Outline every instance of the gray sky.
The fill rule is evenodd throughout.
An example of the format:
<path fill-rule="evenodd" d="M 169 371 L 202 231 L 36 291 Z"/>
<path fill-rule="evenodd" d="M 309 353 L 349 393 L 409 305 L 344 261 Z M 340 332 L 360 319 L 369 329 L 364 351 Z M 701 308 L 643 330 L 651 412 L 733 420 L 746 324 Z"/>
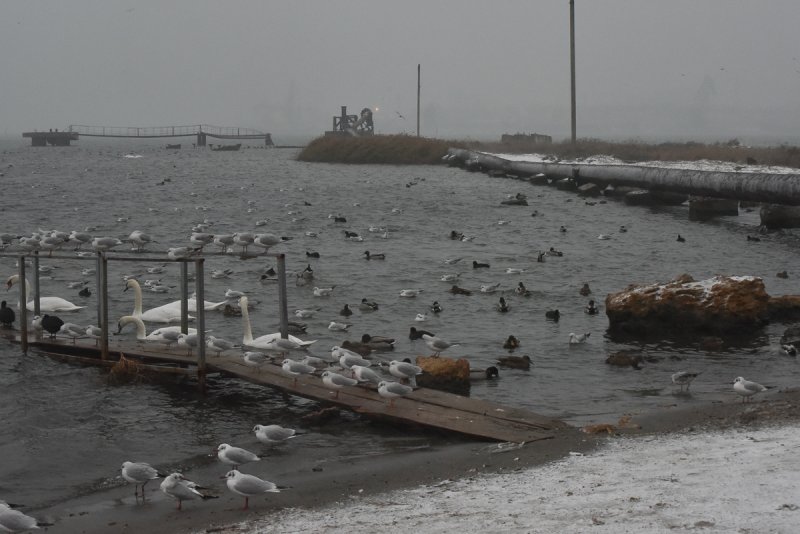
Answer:
<path fill-rule="evenodd" d="M 280 138 L 321 135 L 344 104 L 352 114 L 365 107 L 374 108 L 377 133 L 415 133 L 417 63 L 422 65 L 422 135 L 454 138 L 495 139 L 502 133 L 539 132 L 563 139 L 570 135 L 569 8 L 568 0 L 283 0 L 79 0 L 57 1 L 3 0 L 0 9 L 0 134 L 16 136 L 27 130 L 65 127 L 71 124 L 118 126 L 160 126 L 204 123 L 262 129 Z M 618 140 L 715 140 L 740 139 L 796 142 L 800 137 L 800 2 L 795 0 L 576 0 L 578 136 Z"/>

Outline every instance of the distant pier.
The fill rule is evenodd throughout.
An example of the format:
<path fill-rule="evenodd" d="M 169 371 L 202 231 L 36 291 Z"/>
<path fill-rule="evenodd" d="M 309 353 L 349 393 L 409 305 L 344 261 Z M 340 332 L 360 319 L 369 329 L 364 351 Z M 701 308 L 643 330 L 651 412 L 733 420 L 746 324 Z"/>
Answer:
<path fill-rule="evenodd" d="M 51 130 L 44 132 L 46 131 L 23 132 L 23 138 L 32 138 L 32 146 L 70 146 L 70 142 L 74 140 L 76 141 L 80 138 L 78 132 Z"/>

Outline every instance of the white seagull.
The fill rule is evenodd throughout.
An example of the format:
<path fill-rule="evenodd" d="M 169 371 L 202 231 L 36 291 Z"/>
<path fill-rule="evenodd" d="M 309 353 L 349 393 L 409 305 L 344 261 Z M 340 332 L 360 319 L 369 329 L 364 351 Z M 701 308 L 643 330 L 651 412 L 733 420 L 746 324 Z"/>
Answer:
<path fill-rule="evenodd" d="M 416 376 L 424 373 L 421 367 L 405 362 L 394 360 L 390 362 L 389 371 L 392 376 L 403 379 L 407 379 L 412 387 L 416 387 Z"/>
<path fill-rule="evenodd" d="M 323 288 L 315 287 L 313 288 L 313 292 L 314 296 L 321 297 L 326 297 L 331 295 L 336 286 L 333 286 L 329 288 Z"/>
<path fill-rule="evenodd" d="M 389 399 L 389 407 L 393 406 L 396 398 L 405 396 L 413 392 L 413 388 L 396 382 L 385 381 L 381 381 L 378 386 L 378 393 L 383 397 Z"/>
<path fill-rule="evenodd" d="M 422 334 L 422 338 L 428 347 L 434 352 L 434 356 L 438 356 L 441 352 L 453 346 L 457 346 L 457 343 L 452 343 L 442 338 L 426 334 Z"/>
<path fill-rule="evenodd" d="M 245 502 L 243 510 L 247 510 L 249 505 L 249 497 L 254 496 L 268 492 L 280 493 L 280 489 L 273 483 L 259 478 L 253 475 L 244 474 L 235 469 L 230 471 L 222 478 L 226 478 L 226 485 L 231 491 L 245 497 Z"/>
<path fill-rule="evenodd" d="M 591 333 L 585 333 L 581 334 L 569 333 L 569 344 L 578 344 L 586 342 Z"/>
<path fill-rule="evenodd" d="M 272 444 L 282 442 L 290 439 L 296 437 L 296 430 L 290 428 L 286 428 L 276 424 L 268 425 L 262 425 L 258 424 L 254 426 L 253 431 L 260 442 L 267 444 Z"/>
<path fill-rule="evenodd" d="M 413 298 L 417 297 L 420 292 L 422 292 L 422 290 L 414 289 L 404 289 L 400 291 L 399 295 L 400 297 L 409 298 Z"/>
<path fill-rule="evenodd" d="M 747 402 L 754 395 L 767 389 L 766 387 L 758 383 L 746 380 L 742 377 L 737 377 L 734 382 L 733 387 L 734 391 L 742 397 L 742 402 Z"/>
<path fill-rule="evenodd" d="M 160 478 L 164 478 L 166 475 L 161 474 L 147 463 L 126 461 L 122 464 L 121 471 L 122 477 L 129 482 L 134 483 L 135 487 L 135 496 L 138 497 L 138 486 L 141 485 L 142 493 L 142 497 L 144 500 L 144 487 L 148 481 Z"/>
<path fill-rule="evenodd" d="M 282 369 L 285 374 L 293 377 L 293 385 L 296 385 L 298 376 L 302 374 L 312 374 L 316 369 L 315 367 L 299 362 L 294 361 L 289 359 L 285 359 L 282 364 Z"/>
<path fill-rule="evenodd" d="M 671 375 L 671 380 L 673 384 L 680 386 L 680 391 L 683 391 L 683 387 L 685 384 L 687 392 L 691 383 L 700 373 L 694 373 L 686 371 L 680 371 Z"/>
<path fill-rule="evenodd" d="M 162 492 L 178 501 L 177 509 L 182 510 L 182 500 L 207 499 L 216 497 L 201 492 L 202 487 L 187 479 L 181 474 L 176 472 L 171 474 L 164 479 L 160 485 L 160 488 Z"/>
<path fill-rule="evenodd" d="M 24 532 L 30 530 L 39 529 L 38 521 L 34 518 L 12 508 L 4 501 L 0 501 L 0 532 Z"/>
<path fill-rule="evenodd" d="M 243 448 L 235 447 L 225 443 L 221 443 L 217 449 L 217 455 L 220 461 L 226 464 L 234 466 L 234 468 L 238 467 L 244 464 L 256 461 L 260 461 L 260 458 L 254 453 Z"/>
<path fill-rule="evenodd" d="M 322 380 L 325 385 L 335 390 L 335 398 L 338 398 L 339 392 L 338 390 L 346 386 L 353 386 L 358 384 L 358 381 L 330 371 L 325 371 L 322 375 Z"/>

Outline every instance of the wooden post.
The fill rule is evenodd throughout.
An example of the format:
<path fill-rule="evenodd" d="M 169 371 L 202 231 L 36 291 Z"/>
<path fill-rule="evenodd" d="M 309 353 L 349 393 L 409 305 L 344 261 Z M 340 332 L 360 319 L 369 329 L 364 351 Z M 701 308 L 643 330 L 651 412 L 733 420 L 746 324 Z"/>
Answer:
<path fill-rule="evenodd" d="M 205 332 L 204 288 L 204 258 L 197 258 L 195 261 L 195 278 L 196 293 L 195 297 L 197 304 L 196 308 L 197 328 L 197 339 L 198 343 L 197 352 L 198 378 L 200 389 L 204 391 L 206 386 L 206 366 L 205 351 L 206 347 Z"/>
<path fill-rule="evenodd" d="M 33 293 L 34 311 L 34 315 L 41 315 L 40 304 L 40 288 L 39 267 L 40 269 L 39 256 L 38 251 L 34 251 L 33 264 L 34 273 L 33 282 Z"/>
<path fill-rule="evenodd" d="M 288 339 L 288 315 L 287 294 L 286 279 L 285 254 L 279 254 L 277 258 L 278 289 L 279 295 L 279 308 L 280 330 L 281 338 Z"/>
<path fill-rule="evenodd" d="M 576 144 L 577 137 L 576 126 L 576 80 L 575 57 L 575 39 L 574 16 L 574 0 L 569 0 L 570 10 L 570 60 L 571 82 L 571 138 L 572 144 Z"/>
<path fill-rule="evenodd" d="M 422 65 L 418 64 L 418 75 L 417 98 L 417 115 L 416 119 L 417 131 L 417 137 L 420 137 L 420 105 L 421 83 L 421 66 Z"/>
<path fill-rule="evenodd" d="M 181 284 L 181 322 L 180 327 L 182 333 L 187 334 L 188 332 L 188 314 L 189 316 L 188 307 L 188 262 L 180 262 Z"/>
<path fill-rule="evenodd" d="M 108 338 L 109 331 L 108 322 L 108 261 L 106 257 L 103 253 L 99 253 L 98 257 L 100 265 L 99 278 L 101 290 L 100 305 L 100 319 L 99 326 L 102 332 L 101 337 L 101 361 L 108 359 L 108 349 L 109 351 Z"/>
<path fill-rule="evenodd" d="M 101 273 L 102 271 L 102 253 L 99 251 L 97 252 L 95 273 L 96 283 L 96 290 L 99 297 L 97 298 L 102 299 L 103 294 L 102 289 Z M 102 305 L 98 305 L 97 312 L 97 324 L 101 327 L 103 319 Z"/>
<path fill-rule="evenodd" d="M 19 307 L 20 311 L 21 343 L 22 352 L 27 353 L 28 345 L 28 337 L 27 324 L 28 320 L 27 315 L 27 298 L 25 270 L 25 256 L 21 255 L 18 260 L 18 272 L 20 287 Z"/>

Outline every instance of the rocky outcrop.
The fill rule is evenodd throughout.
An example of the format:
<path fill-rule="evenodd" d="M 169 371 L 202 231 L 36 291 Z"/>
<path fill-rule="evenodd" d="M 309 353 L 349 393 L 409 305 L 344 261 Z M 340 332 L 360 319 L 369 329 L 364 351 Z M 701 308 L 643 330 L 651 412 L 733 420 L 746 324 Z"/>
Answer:
<path fill-rule="evenodd" d="M 688 275 L 683 275 L 665 284 L 633 285 L 617 293 L 609 294 L 606 298 L 605 305 L 611 331 L 639 334 L 668 331 L 684 334 L 743 333 L 760 327 L 767 323 L 770 317 L 770 297 L 766 292 L 762 278 L 747 276 L 719 276 L 698 282 Z"/>
<path fill-rule="evenodd" d="M 468 394 L 470 389 L 470 366 L 469 361 L 463 358 L 455 359 L 444 357 L 428 357 L 418 356 L 415 364 L 423 369 L 423 373 L 417 377 L 417 386 L 442 390 L 460 394 Z"/>

